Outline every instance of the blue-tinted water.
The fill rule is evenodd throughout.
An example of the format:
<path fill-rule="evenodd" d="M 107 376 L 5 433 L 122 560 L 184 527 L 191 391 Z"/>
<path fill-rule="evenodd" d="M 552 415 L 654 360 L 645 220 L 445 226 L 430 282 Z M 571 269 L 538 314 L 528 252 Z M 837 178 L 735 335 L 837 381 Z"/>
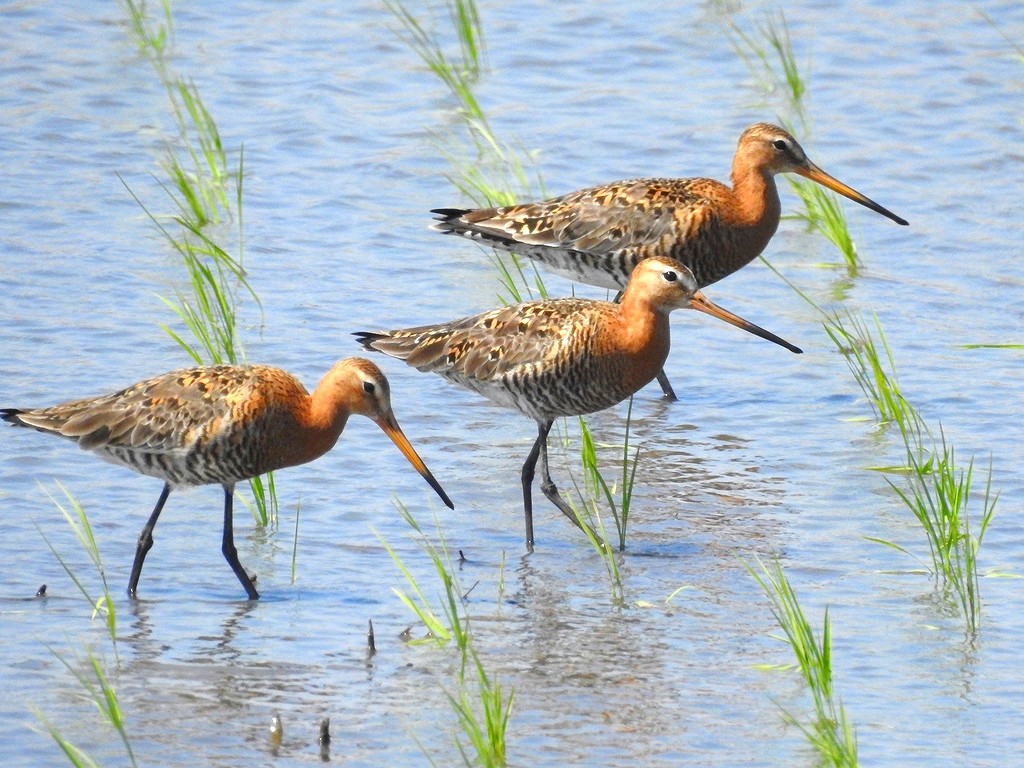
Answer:
<path fill-rule="evenodd" d="M 627 607 L 613 607 L 604 566 L 578 532 L 545 503 L 537 505 L 538 551 L 523 556 L 519 468 L 535 432 L 530 421 L 382 357 L 400 422 L 458 507 L 447 512 L 373 424 L 354 419 L 335 451 L 313 464 L 279 473 L 280 526 L 255 530 L 239 503 L 235 539 L 265 598 L 249 606 L 219 552 L 221 490 L 212 487 L 174 494 L 157 530 L 136 605 L 123 596 L 136 538 L 160 484 L 99 462 L 68 444 L 25 431 L 0 430 L 0 656 L 5 694 L 0 734 L 6 765 L 60 764 L 61 753 L 39 726 L 39 713 L 105 765 L 125 764 L 124 748 L 55 653 L 81 670 L 86 647 L 105 657 L 139 765 L 318 763 L 317 723 L 330 716 L 335 763 L 405 765 L 458 762 L 457 725 L 444 691 L 454 689 L 456 653 L 398 639 L 414 618 L 391 590 L 405 585 L 380 539 L 395 548 L 434 598 L 440 586 L 392 501 L 397 495 L 425 526 L 435 511 L 448 543 L 468 556 L 460 571 L 481 659 L 516 697 L 508 734 L 511 765 L 813 765 L 802 735 L 779 711 L 807 714 L 810 704 L 796 672 L 763 670 L 791 659 L 746 562 L 779 556 L 815 625 L 830 607 L 836 682 L 866 765 L 1006 765 L 1023 752 L 1020 587 L 1015 579 L 983 578 L 983 629 L 973 640 L 914 559 L 864 538 L 891 539 L 928 561 L 925 539 L 881 475 L 866 469 L 900 459 L 894 433 L 874 428 L 869 407 L 810 307 L 759 262 L 708 290 L 713 299 L 804 347 L 800 358 L 699 317 L 676 317 L 668 370 L 682 401 L 666 406 L 651 385 L 634 402 L 634 439 L 643 450 L 623 570 Z M 962 343 L 1024 342 L 1019 216 L 1024 64 L 1012 43 L 1024 41 L 1021 6 L 857 2 L 787 5 L 786 20 L 809 86 L 807 151 L 822 167 L 912 222 L 905 229 L 854 205 L 845 206 L 866 269 L 847 280 L 832 245 L 786 220 L 765 255 L 816 302 L 877 314 L 893 351 L 904 395 L 981 471 L 991 459 L 999 513 L 981 549 L 982 571 L 1024 572 L 1017 519 L 1024 499 L 1021 350 L 963 349 Z M 395 35 L 395 23 L 380 4 L 176 4 L 176 68 L 194 79 L 231 152 L 245 145 L 245 265 L 264 307 L 244 306 L 246 356 L 293 370 L 311 386 L 335 359 L 357 353 L 351 331 L 441 320 L 495 305 L 496 271 L 477 246 L 428 232 L 429 208 L 464 202 L 445 179 L 454 103 Z M 125 185 L 158 213 L 168 212 L 159 162 L 173 125 L 162 88 L 129 39 L 122 7 L 10 3 L 0 13 L 0 406 L 28 406 L 104 392 L 188 362 L 159 326 L 174 319 L 157 296 L 173 294 L 182 270 Z M 548 193 L 635 175 L 726 176 L 736 139 L 744 126 L 777 114 L 730 43 L 730 22 L 752 33 L 771 6 L 530 3 L 483 5 L 489 69 L 477 92 L 496 133 L 533 152 Z M 44 534 L 95 598 L 100 579 L 47 493 L 64 502 L 57 480 L 79 499 L 92 519 L 119 618 L 117 658 L 102 627 L 43 539 Z M 592 418 L 597 440 L 620 441 L 625 407 Z M 268 738 L 271 714 L 281 713 L 286 735 L 275 753 Z M 365 657 L 367 621 L 375 622 L 378 655 Z M 551 292 L 569 293 L 572 284 L 548 276 Z M 796 197 L 782 184 L 785 211 L 797 211 Z M 42 582 L 51 597 L 30 599 Z"/>

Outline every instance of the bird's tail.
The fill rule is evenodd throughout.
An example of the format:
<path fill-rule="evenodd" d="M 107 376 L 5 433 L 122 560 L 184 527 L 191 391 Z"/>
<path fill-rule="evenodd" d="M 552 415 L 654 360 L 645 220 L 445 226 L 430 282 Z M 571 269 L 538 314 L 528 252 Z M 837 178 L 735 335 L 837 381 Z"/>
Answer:
<path fill-rule="evenodd" d="M 470 209 L 448 208 L 440 208 L 429 211 L 435 215 L 435 221 L 430 225 L 430 229 L 448 234 L 461 234 L 464 230 L 464 225 L 458 224 L 458 219 L 465 214 L 470 213 Z"/>

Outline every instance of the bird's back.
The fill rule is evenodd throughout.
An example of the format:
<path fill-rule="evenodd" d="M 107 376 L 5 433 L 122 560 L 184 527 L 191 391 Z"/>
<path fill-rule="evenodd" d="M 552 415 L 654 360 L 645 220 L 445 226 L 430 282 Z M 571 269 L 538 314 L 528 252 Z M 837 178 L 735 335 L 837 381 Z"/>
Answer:
<path fill-rule="evenodd" d="M 665 360 L 663 355 L 654 367 L 636 365 L 635 350 L 625 350 L 616 343 L 621 321 L 618 306 L 608 302 L 569 298 L 523 303 L 446 323 L 381 333 L 361 333 L 356 335 L 364 346 L 404 360 L 422 371 L 432 371 L 499 404 L 513 407 L 538 420 L 589 413 L 607 408 L 623 400 L 652 379 Z"/>
<path fill-rule="evenodd" d="M 46 408 L 3 411 L 5 421 L 66 437 L 108 460 L 177 485 L 235 482 L 267 471 L 268 452 L 275 435 L 290 424 L 290 409 L 307 393 L 300 383 L 285 371 L 267 366 L 245 366 L 221 365 L 180 370 L 151 378 L 109 395 L 77 400 Z"/>
<path fill-rule="evenodd" d="M 555 272 L 578 281 L 611 289 L 623 289 L 636 265 L 645 258 L 654 256 L 674 259 L 691 269 L 701 287 L 715 282 L 755 258 L 775 231 L 766 232 L 763 221 L 756 229 L 741 223 L 732 189 L 709 178 L 666 179 L 648 178 L 626 180 L 578 191 L 542 202 L 482 210 L 436 209 L 435 229 L 480 241 L 542 262 Z"/>

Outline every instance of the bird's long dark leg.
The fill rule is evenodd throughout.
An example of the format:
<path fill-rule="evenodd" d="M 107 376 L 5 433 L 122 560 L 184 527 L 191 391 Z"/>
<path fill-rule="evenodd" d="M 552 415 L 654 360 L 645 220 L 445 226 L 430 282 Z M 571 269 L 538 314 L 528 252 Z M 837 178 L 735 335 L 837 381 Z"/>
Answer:
<path fill-rule="evenodd" d="M 535 468 L 542 446 L 546 445 L 547 436 L 552 424 L 551 420 L 546 422 L 538 422 L 538 436 L 523 466 L 522 473 L 522 485 L 523 491 L 527 550 L 532 552 L 534 547 L 534 536 L 532 510 L 532 484 L 535 474 Z"/>
<path fill-rule="evenodd" d="M 662 389 L 664 398 L 669 401 L 673 402 L 678 399 L 671 384 L 663 370 L 659 370 L 656 378 L 658 383 Z M 619 291 L 614 298 L 614 303 L 621 303 L 623 292 Z"/>
<path fill-rule="evenodd" d="M 541 478 L 541 490 L 552 503 L 581 530 L 587 533 L 604 548 L 608 548 L 602 537 L 589 526 L 586 522 L 581 519 L 571 507 L 561 496 L 554 482 L 550 476 L 546 438 L 552 422 L 547 422 L 547 428 L 543 433 L 544 441 L 540 444 Z"/>
<path fill-rule="evenodd" d="M 222 553 L 246 591 L 250 600 L 258 599 L 259 595 L 250 578 L 240 563 L 233 540 L 233 496 L 234 484 L 224 486 L 225 497 L 224 512 L 224 522 L 222 548 Z"/>
<path fill-rule="evenodd" d="M 669 401 L 675 401 L 678 399 L 667 376 L 663 370 L 660 370 L 657 375 L 657 380 L 663 391 L 664 398 Z"/>
<path fill-rule="evenodd" d="M 154 528 L 171 491 L 170 483 L 165 483 L 159 498 L 147 522 L 139 535 L 136 552 L 133 564 L 128 587 L 128 594 L 131 598 L 135 598 L 138 584 L 146 555 L 152 547 L 154 542 L 152 534 Z"/>

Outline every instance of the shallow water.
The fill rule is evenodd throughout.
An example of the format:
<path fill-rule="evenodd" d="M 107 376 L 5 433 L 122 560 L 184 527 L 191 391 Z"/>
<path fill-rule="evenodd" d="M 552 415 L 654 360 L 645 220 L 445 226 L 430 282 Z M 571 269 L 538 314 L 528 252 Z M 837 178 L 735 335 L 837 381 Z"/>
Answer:
<path fill-rule="evenodd" d="M 449 545 L 469 558 L 460 568 L 478 652 L 516 699 L 508 734 L 511 765 L 814 765 L 802 736 L 779 712 L 807 713 L 809 702 L 797 673 L 763 670 L 791 659 L 745 562 L 778 555 L 814 624 L 830 609 L 836 682 L 866 765 L 1005 765 L 1024 752 L 1019 649 L 1024 613 L 1017 580 L 983 578 L 983 630 L 972 640 L 914 559 L 864 538 L 893 539 L 927 561 L 924 537 L 880 474 L 865 469 L 899 459 L 896 436 L 871 424 L 869 407 L 811 309 L 759 262 L 708 290 L 713 299 L 805 348 L 800 358 L 703 318 L 675 316 L 668 372 L 683 398 L 668 406 L 651 385 L 635 399 L 633 435 L 643 452 L 623 568 L 626 607 L 614 607 L 603 565 L 579 533 L 546 504 L 537 504 L 537 553 L 523 556 L 519 469 L 535 430 L 528 420 L 383 358 L 400 422 L 458 507 L 448 512 L 371 423 L 355 419 L 328 457 L 279 474 L 280 527 L 255 530 L 239 504 L 235 539 L 265 598 L 250 606 L 219 553 L 221 491 L 211 487 L 174 494 L 161 520 L 135 605 L 124 596 L 135 540 L 160 486 L 39 434 L 0 432 L 0 658 L 6 695 L 0 725 L 5 765 L 60 764 L 58 748 L 38 728 L 37 711 L 106 766 L 126 763 L 122 744 L 99 719 L 56 652 L 78 669 L 87 646 L 105 657 L 140 765 L 318 763 L 317 723 L 331 717 L 334 763 L 404 765 L 457 762 L 456 721 L 443 692 L 453 689 L 455 652 L 399 640 L 414 618 L 391 591 L 404 583 L 380 541 L 389 542 L 433 595 L 438 581 L 393 504 L 395 495 L 426 525 L 435 511 Z M 877 314 L 895 356 L 903 393 L 980 471 L 991 459 L 999 512 L 981 550 L 982 569 L 1021 573 L 1022 351 L 962 348 L 960 344 L 1024 341 L 1019 216 L 1024 62 L 988 22 L 964 4 L 861 3 L 788 5 L 786 18 L 809 83 L 810 154 L 822 167 L 912 222 L 905 229 L 852 204 L 844 207 L 867 267 L 848 280 L 831 245 L 785 220 L 766 255 L 815 301 Z M 194 78 L 230 149 L 245 145 L 245 260 L 264 312 L 246 308 L 246 355 L 293 370 L 311 385 L 334 359 L 356 353 L 351 331 L 439 320 L 494 306 L 498 278 L 478 247 L 428 232 L 429 208 L 462 202 L 444 178 L 450 166 L 437 144 L 453 122 L 451 100 L 394 35 L 394 23 L 379 4 L 176 4 L 177 68 Z M 0 8 L 0 405 L 29 406 L 107 391 L 188 362 L 159 327 L 172 319 L 157 295 L 171 293 L 180 269 L 122 182 L 158 211 L 167 210 L 154 176 L 171 123 L 161 85 L 134 52 L 118 5 L 13 4 Z M 634 175 L 726 176 L 737 136 L 748 123 L 775 117 L 726 35 L 731 20 L 750 30 L 763 9 L 653 2 L 640 14 L 613 5 L 484 4 L 489 66 L 478 93 L 497 133 L 531 149 L 549 193 Z M 59 480 L 90 512 L 118 612 L 117 659 L 99 623 L 47 546 L 43 534 L 95 596 L 100 580 L 46 493 L 60 497 Z M 1024 15 L 1018 3 L 981 4 L 1011 41 L 1024 41 Z M 624 406 L 591 419 L 597 440 L 621 440 Z M 281 747 L 271 750 L 268 725 L 277 711 L 286 725 Z M 378 654 L 365 656 L 367 621 L 375 622 Z M 782 184 L 785 211 L 797 210 L 796 197 Z M 547 276 L 553 294 L 572 286 Z M 49 598 L 30 598 L 46 582 Z"/>

